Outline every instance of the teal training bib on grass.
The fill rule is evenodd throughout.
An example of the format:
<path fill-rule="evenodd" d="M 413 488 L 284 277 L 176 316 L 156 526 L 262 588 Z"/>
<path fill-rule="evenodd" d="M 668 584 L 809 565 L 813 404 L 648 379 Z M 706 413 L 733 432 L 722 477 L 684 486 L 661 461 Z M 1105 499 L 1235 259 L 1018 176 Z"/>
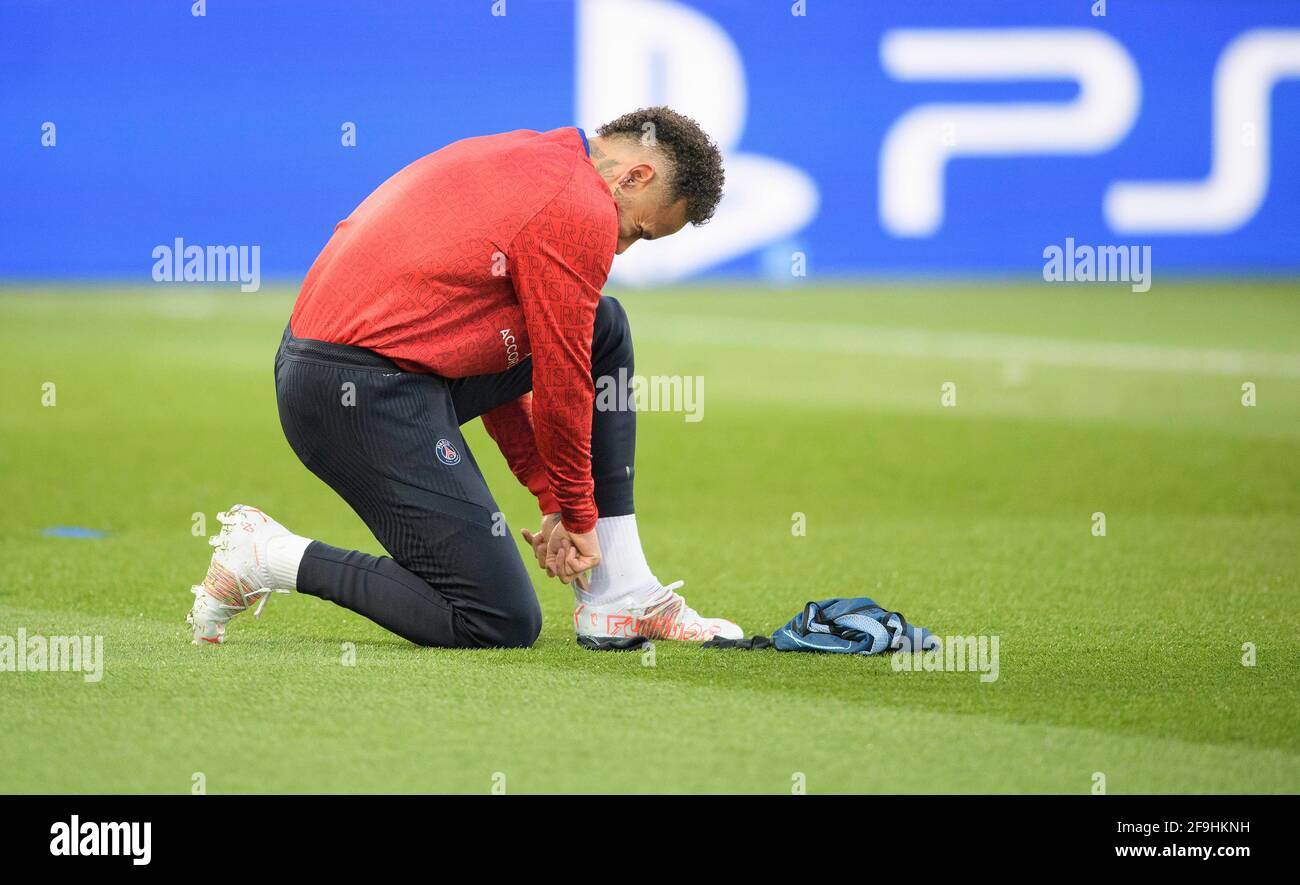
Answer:
<path fill-rule="evenodd" d="M 774 634 L 773 641 L 777 651 L 800 651 L 871 655 L 889 651 L 926 650 L 936 646 L 938 641 L 929 630 L 908 624 L 900 613 L 887 611 L 868 598 L 839 598 L 807 603 L 804 609 Z"/>

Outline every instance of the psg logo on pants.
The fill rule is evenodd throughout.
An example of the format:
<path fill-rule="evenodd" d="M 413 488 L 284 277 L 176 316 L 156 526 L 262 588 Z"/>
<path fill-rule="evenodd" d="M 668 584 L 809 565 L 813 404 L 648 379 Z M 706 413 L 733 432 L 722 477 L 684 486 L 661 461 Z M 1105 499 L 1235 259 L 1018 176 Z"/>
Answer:
<path fill-rule="evenodd" d="M 437 458 L 444 464 L 451 466 L 458 464 L 461 458 L 460 454 L 449 440 L 444 438 L 437 441 L 435 449 Z"/>

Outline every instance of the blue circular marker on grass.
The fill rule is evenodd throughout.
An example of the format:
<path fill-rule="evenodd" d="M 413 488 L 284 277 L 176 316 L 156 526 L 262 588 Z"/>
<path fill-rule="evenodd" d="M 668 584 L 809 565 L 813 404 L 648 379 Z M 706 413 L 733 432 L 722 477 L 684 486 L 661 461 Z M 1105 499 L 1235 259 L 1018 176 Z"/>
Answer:
<path fill-rule="evenodd" d="M 100 539 L 106 537 L 107 533 L 97 529 L 71 526 L 47 527 L 42 533 L 48 537 L 55 537 L 89 539 Z"/>

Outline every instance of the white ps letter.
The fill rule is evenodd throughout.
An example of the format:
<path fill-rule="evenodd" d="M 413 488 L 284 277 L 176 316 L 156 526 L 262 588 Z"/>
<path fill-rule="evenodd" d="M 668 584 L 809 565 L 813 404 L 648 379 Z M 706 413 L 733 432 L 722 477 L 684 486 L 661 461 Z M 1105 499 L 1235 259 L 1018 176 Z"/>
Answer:
<path fill-rule="evenodd" d="M 880 151 L 879 210 L 883 229 L 896 237 L 928 237 L 938 232 L 944 217 L 944 170 L 949 159 L 958 156 L 998 156 L 1097 153 L 1111 148 L 1131 130 L 1140 102 L 1140 78 L 1130 55 L 1119 42 L 1099 30 L 1085 29 L 981 29 L 892 30 L 885 33 L 881 45 L 881 61 L 886 72 L 896 79 L 911 81 L 1023 81 L 1068 79 L 1079 83 L 1079 97 L 1069 102 L 923 104 L 904 113 L 887 132 Z"/>

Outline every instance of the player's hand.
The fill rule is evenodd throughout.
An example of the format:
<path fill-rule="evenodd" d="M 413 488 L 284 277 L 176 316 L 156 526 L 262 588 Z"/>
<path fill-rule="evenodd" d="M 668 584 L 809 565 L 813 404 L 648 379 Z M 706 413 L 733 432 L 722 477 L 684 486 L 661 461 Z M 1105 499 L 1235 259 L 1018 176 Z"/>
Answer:
<path fill-rule="evenodd" d="M 571 532 L 561 523 L 553 532 L 547 545 L 546 567 L 548 574 L 559 578 L 564 584 L 575 583 L 585 593 L 589 588 L 586 572 L 600 563 L 601 555 L 595 531 L 580 533 Z"/>
<path fill-rule="evenodd" d="M 555 528 L 560 525 L 560 513 L 543 515 L 540 530 L 535 534 L 525 529 L 521 530 L 522 535 L 525 540 L 533 549 L 539 568 L 546 570 L 547 546 L 550 538 Z M 555 575 L 548 572 L 553 578 Z"/>

